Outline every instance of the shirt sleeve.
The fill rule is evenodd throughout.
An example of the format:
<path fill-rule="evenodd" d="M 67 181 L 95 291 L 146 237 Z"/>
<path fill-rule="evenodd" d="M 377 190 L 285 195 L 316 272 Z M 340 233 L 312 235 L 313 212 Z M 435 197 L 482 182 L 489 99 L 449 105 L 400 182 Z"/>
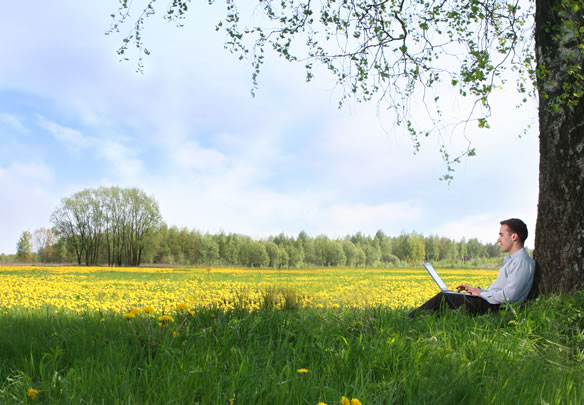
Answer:
<path fill-rule="evenodd" d="M 504 285 L 500 286 L 493 285 L 481 293 L 481 297 L 485 299 L 490 303 L 495 304 L 501 304 L 507 301 L 511 303 L 521 301 L 527 296 L 532 285 L 534 266 L 531 265 L 530 261 L 523 259 L 509 261 L 503 270 L 506 276 L 506 280 L 504 280 Z"/>

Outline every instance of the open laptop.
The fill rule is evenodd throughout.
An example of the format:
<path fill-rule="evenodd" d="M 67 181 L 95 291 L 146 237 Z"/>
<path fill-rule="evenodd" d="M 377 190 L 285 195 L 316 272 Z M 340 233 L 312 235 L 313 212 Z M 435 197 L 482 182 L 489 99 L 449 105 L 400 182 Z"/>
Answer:
<path fill-rule="evenodd" d="M 445 283 L 444 282 L 433 267 L 431 263 L 425 261 L 424 266 L 432 278 L 436 283 L 443 293 L 453 294 L 466 295 L 470 295 L 465 292 L 461 292 L 453 291 L 449 290 Z"/>

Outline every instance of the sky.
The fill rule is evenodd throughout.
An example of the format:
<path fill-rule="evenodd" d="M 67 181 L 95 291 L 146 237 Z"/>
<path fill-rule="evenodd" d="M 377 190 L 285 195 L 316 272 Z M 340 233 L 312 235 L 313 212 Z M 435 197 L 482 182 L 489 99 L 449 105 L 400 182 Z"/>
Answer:
<path fill-rule="evenodd" d="M 138 187 L 158 201 L 163 220 L 170 226 L 205 232 L 241 233 L 258 239 L 281 233 L 296 237 L 301 230 L 312 236 L 324 234 L 334 239 L 359 232 L 373 236 L 379 229 L 391 237 L 407 231 L 459 239 L 477 238 L 485 243 L 497 241 L 500 220 L 515 217 L 524 219 L 531 233 L 526 245 L 532 246 L 537 210 L 538 180 L 538 152 L 537 111 L 535 101 L 517 111 L 514 91 L 500 90 L 492 99 L 493 114 L 489 130 L 469 129 L 467 134 L 478 155 L 461 161 L 450 183 L 438 180 L 447 171 L 439 152 L 440 142 L 435 136 L 423 140 L 420 151 L 415 154 L 409 136 L 393 123 L 394 118 L 375 102 L 359 103 L 351 99 L 339 110 L 339 89 L 327 72 L 317 70 L 316 79 L 306 84 L 303 64 L 293 64 L 269 55 L 261 73 L 255 98 L 250 95 L 252 68 L 223 48 L 224 34 L 213 29 L 222 9 L 205 3 L 196 7 L 180 30 L 158 17 L 150 22 L 143 38 L 152 54 L 144 60 L 144 74 L 136 72 L 136 60 L 121 62 L 116 52 L 122 41 L 122 34 L 105 36 L 118 1 L 81 2 L 70 0 L 47 2 L 10 2 L 4 5 L 0 25 L 0 253 L 14 253 L 21 232 L 51 226 L 50 216 L 62 199 L 84 189 L 105 186 Z M 466 140 L 455 134 L 442 140 L 453 150 L 465 145 Z M 459 101 L 446 99 L 443 109 L 454 114 Z"/>

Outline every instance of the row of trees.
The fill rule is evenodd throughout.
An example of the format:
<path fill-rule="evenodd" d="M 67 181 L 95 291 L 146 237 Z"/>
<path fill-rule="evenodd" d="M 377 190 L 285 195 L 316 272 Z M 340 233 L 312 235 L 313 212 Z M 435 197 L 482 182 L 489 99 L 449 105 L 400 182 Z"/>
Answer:
<path fill-rule="evenodd" d="M 24 231 L 17 244 L 17 255 L 12 259 L 23 262 L 66 263 L 75 262 L 88 265 L 129 265 L 136 266 L 141 263 L 179 265 L 226 265 L 281 268 L 311 266 L 339 266 L 362 267 L 390 266 L 411 263 L 419 263 L 425 260 L 459 263 L 475 259 L 499 258 L 501 254 L 498 244 L 483 244 L 475 238 L 467 240 L 455 241 L 446 237 L 424 236 L 415 232 L 403 233 L 396 237 L 386 235 L 380 230 L 373 237 L 361 233 L 333 239 L 323 235 L 312 237 L 301 231 L 296 238 L 282 234 L 257 241 L 247 236 L 233 233 L 203 234 L 199 231 L 167 226 L 160 218 L 156 201 L 139 190 L 112 187 L 83 191 L 63 200 L 52 216 L 53 229 L 40 228 L 32 232 Z M 0 259 L 6 261 L 10 259 L 5 256 Z"/>
<path fill-rule="evenodd" d="M 424 236 L 415 232 L 402 234 L 396 237 L 387 236 L 380 230 L 373 237 L 359 233 L 336 239 L 331 239 L 323 235 L 312 237 L 301 231 L 296 238 L 282 234 L 262 240 L 253 240 L 247 236 L 236 234 L 202 234 L 197 231 L 190 231 L 185 228 L 169 227 L 163 224 L 156 238 L 151 258 L 152 263 L 166 264 L 223 265 L 235 265 L 255 267 L 266 266 L 277 268 L 312 266 L 335 266 L 368 267 L 395 265 L 410 263 L 420 263 L 425 260 L 438 261 L 463 262 L 473 259 L 494 258 L 502 256 L 497 244 L 483 244 L 475 238 L 468 240 L 455 241 L 445 237 L 433 236 Z"/>

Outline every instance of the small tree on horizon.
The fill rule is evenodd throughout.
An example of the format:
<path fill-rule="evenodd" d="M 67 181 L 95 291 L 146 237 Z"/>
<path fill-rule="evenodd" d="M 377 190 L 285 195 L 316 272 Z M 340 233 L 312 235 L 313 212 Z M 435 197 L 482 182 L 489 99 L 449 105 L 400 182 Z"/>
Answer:
<path fill-rule="evenodd" d="M 28 262 L 32 261 L 34 257 L 32 250 L 32 234 L 28 231 L 24 231 L 21 235 L 17 243 L 16 250 L 16 258 L 21 261 Z"/>

